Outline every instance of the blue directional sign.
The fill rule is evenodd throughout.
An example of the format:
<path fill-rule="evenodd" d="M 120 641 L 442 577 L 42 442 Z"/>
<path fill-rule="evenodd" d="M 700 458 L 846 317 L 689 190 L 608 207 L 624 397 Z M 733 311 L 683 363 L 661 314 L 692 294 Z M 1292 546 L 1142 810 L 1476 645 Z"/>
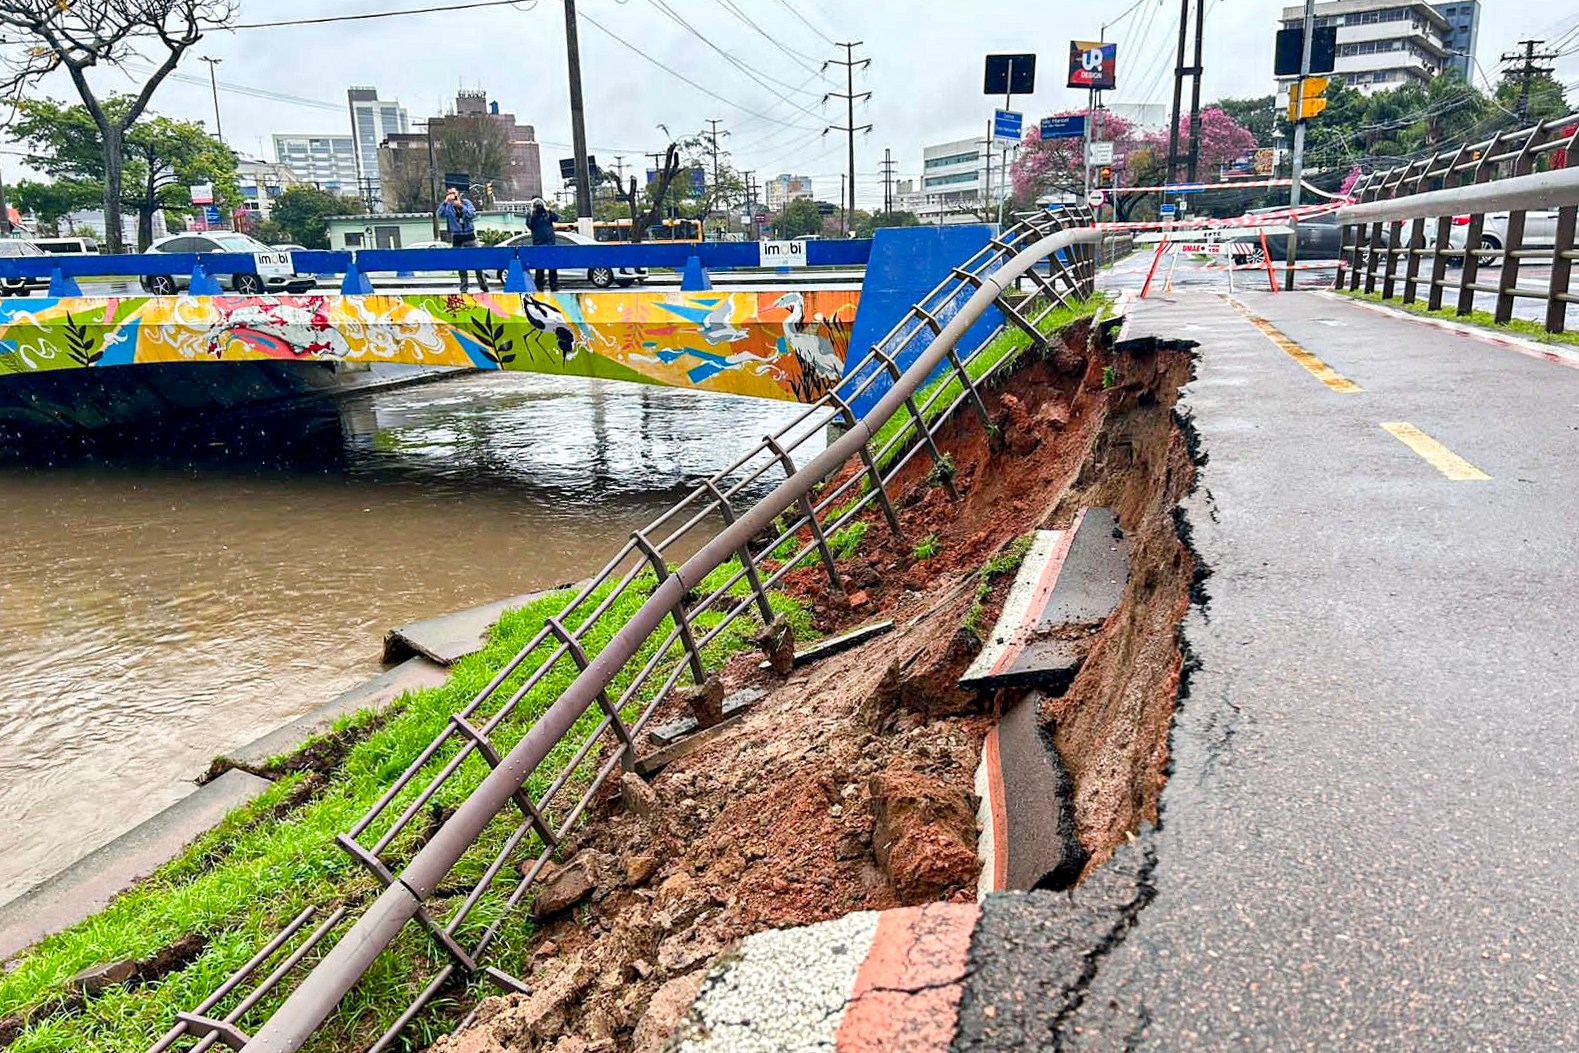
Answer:
<path fill-rule="evenodd" d="M 1040 135 L 1042 139 L 1081 138 L 1085 135 L 1085 116 L 1081 114 L 1043 118 L 1040 123 Z"/>
<path fill-rule="evenodd" d="M 1177 211 L 1176 205 L 1169 203 L 1160 205 L 1159 214 L 1164 217 L 1170 217 L 1175 215 Z"/>
<path fill-rule="evenodd" d="M 1018 112 L 1000 109 L 995 111 L 993 135 L 995 139 L 1008 140 L 1018 142 L 1022 137 L 1023 115 Z"/>

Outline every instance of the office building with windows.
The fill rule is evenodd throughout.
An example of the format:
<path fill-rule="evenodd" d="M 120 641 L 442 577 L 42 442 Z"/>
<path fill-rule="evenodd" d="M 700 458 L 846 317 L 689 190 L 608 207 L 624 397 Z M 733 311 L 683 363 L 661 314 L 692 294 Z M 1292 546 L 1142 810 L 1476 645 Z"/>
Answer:
<path fill-rule="evenodd" d="M 1456 70 L 1468 81 L 1473 81 L 1475 72 L 1475 54 L 1477 45 L 1480 16 L 1480 0 L 1463 0 L 1458 2 L 1435 5 L 1435 10 L 1445 18 L 1449 26 L 1444 35 L 1444 43 L 1448 52 L 1447 67 Z"/>
<path fill-rule="evenodd" d="M 803 199 L 814 200 L 814 192 L 811 177 L 803 175 L 781 174 L 767 181 L 763 186 L 767 208 L 776 213 L 791 201 Z"/>
<path fill-rule="evenodd" d="M 350 87 L 347 92 L 357 168 L 356 185 L 361 189 L 359 194 L 374 212 L 382 209 L 379 169 L 379 146 L 391 135 L 409 133 L 407 112 L 397 102 L 379 99 L 375 87 Z"/>
<path fill-rule="evenodd" d="M 303 184 L 353 197 L 358 195 L 358 168 L 352 138 L 348 135 L 304 135 L 274 134 L 273 140 L 276 163 L 289 168 Z"/>
<path fill-rule="evenodd" d="M 1367 93 L 1400 87 L 1408 83 L 1425 84 L 1448 67 L 1449 50 L 1446 42 L 1451 24 L 1433 5 L 1423 2 L 1401 3 L 1396 0 L 1327 0 L 1314 5 L 1316 26 L 1336 26 L 1337 54 L 1333 74 L 1351 86 Z M 1303 6 L 1283 7 L 1281 22 L 1284 27 L 1296 28 L 1303 24 Z"/>
<path fill-rule="evenodd" d="M 997 205 L 1005 196 L 1002 148 L 1013 144 L 996 144 L 990 155 L 992 168 L 988 173 L 988 155 L 983 138 L 971 138 L 924 147 L 921 174 L 918 180 L 901 180 L 896 207 L 914 213 L 925 223 L 980 222 L 982 212 Z"/>

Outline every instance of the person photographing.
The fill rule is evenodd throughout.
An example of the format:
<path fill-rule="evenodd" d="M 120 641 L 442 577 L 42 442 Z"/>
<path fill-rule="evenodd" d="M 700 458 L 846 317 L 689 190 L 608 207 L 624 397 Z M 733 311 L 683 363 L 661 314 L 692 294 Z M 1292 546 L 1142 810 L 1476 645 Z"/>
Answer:
<path fill-rule="evenodd" d="M 476 209 L 472 202 L 462 197 L 456 188 L 452 187 L 447 190 L 445 199 L 438 209 L 438 214 L 444 218 L 448 235 L 453 248 L 474 247 L 478 244 L 475 228 Z M 469 288 L 468 273 L 463 267 L 459 272 L 461 294 L 467 293 Z M 481 293 L 489 292 L 484 273 L 479 269 L 476 273 Z"/>
<path fill-rule="evenodd" d="M 553 246 L 555 242 L 555 232 L 554 225 L 560 218 L 556 213 L 548 209 L 545 201 L 540 197 L 534 199 L 531 213 L 527 221 L 533 246 Z M 549 291 L 557 292 L 559 288 L 559 275 L 557 269 L 548 269 L 546 273 Z M 544 288 L 545 268 L 535 268 L 534 281 L 540 291 Z"/>

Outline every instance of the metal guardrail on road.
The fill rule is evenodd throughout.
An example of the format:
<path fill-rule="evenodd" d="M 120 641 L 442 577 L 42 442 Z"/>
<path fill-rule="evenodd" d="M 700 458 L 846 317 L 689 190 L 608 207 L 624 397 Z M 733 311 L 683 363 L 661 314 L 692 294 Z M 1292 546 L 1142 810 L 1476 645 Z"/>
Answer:
<path fill-rule="evenodd" d="M 305 912 L 192 1013 L 184 1013 L 151 1053 L 194 1039 L 199 1051 L 221 1042 L 256 1053 L 297 1051 L 331 1014 L 388 945 L 415 920 L 448 960 L 369 1049 L 383 1051 L 453 978 L 486 978 L 505 991 L 523 990 L 523 982 L 485 961 L 509 911 L 516 909 L 604 782 L 620 767 L 634 769 L 640 736 L 663 698 L 686 676 L 705 681 L 704 650 L 739 617 L 773 618 L 768 591 L 806 558 L 820 564 L 836 590 L 844 587 L 828 538 L 876 503 L 892 531 L 900 527 L 887 487 L 923 451 L 937 463 L 936 432 L 967 402 L 987 416 L 978 387 L 993 371 L 974 379 L 956 343 L 991 305 L 1043 345 L 1042 323 L 1055 311 L 1094 291 L 1095 263 L 1089 245 L 1101 241 L 1085 211 L 1065 210 L 1016 225 L 960 266 L 909 311 L 832 392 L 633 537 L 477 694 L 337 842 L 384 890 L 250 1038 L 246 1017 L 300 963 L 309 958 L 349 914 L 338 910 L 298 942 L 312 915 Z M 569 668 L 575 679 L 506 752 L 494 743 L 522 730 L 510 722 L 525 697 L 556 671 Z M 487 772 L 430 838 L 415 838 L 413 824 L 435 799 L 453 802 L 470 778 Z M 1041 309 L 1030 315 L 1001 295 L 1022 277 L 1039 289 Z M 749 509 L 734 508 L 746 488 L 781 470 L 785 479 Z M 651 592 L 623 625 L 609 611 L 632 588 Z M 801 464 L 795 454 L 820 448 L 823 425 L 834 418 L 848 426 L 844 434 Z M 228 1010 L 223 1008 L 253 974 L 282 954 L 279 964 Z M 676 569 L 664 557 L 700 534 L 706 541 Z M 849 406 L 866 390 L 884 391 L 874 408 L 858 419 Z M 919 406 L 916 395 L 939 368 L 959 385 L 937 384 Z M 874 449 L 881 428 L 902 409 L 909 420 Z M 838 485 L 816 490 L 848 462 L 859 468 Z M 512 680 L 529 659 L 545 651 L 542 663 L 517 685 Z M 518 874 L 514 859 L 531 858 L 513 888 L 499 878 Z M 552 781 L 535 797 L 528 785 L 534 774 Z M 586 652 L 593 633 L 609 642 L 594 656 Z M 753 547 L 763 533 L 777 535 L 764 546 Z M 512 807 L 520 817 L 494 825 Z"/>
<path fill-rule="evenodd" d="M 1357 202 L 1338 210 L 1348 260 L 1347 288 L 1375 293 L 1379 283 L 1383 300 L 1392 299 L 1402 283 L 1402 303 L 1416 303 L 1423 283 L 1430 310 L 1441 310 L 1446 290 L 1456 287 L 1455 313 L 1466 316 L 1474 308 L 1476 293 L 1495 295 L 1494 321 L 1509 322 L 1516 298 L 1545 299 L 1545 329 L 1553 334 L 1565 330 L 1567 306 L 1577 300 L 1569 290 L 1579 206 L 1579 170 L 1574 148 L 1579 141 L 1579 113 L 1443 151 L 1405 166 L 1366 175 L 1350 192 Z M 1531 247 L 1528 211 L 1557 209 L 1550 243 Z M 1521 265 L 1527 261 L 1551 261 L 1551 274 L 1543 289 L 1518 286 Z M 1495 261 L 1502 263 L 1495 285 L 1479 281 L 1481 267 Z M 1495 231 L 1488 229 L 1487 213 L 1508 212 Z M 1463 260 L 1456 282 L 1446 274 L 1450 262 Z M 1436 224 L 1428 246 L 1426 223 L 1434 219 Z M 1463 242 L 1455 243 L 1454 228 L 1464 229 Z M 1421 277 L 1422 261 L 1429 261 L 1429 276 Z"/>

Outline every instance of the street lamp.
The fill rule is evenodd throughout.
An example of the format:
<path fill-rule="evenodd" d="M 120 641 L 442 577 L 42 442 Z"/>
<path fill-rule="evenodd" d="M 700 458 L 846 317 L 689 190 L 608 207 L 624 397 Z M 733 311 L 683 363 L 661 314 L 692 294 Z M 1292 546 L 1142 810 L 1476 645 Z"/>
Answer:
<path fill-rule="evenodd" d="M 216 129 L 216 137 L 222 144 L 224 140 L 221 127 L 219 102 L 217 92 L 217 83 L 215 68 L 223 59 L 200 56 L 199 60 L 208 64 L 210 69 L 211 88 L 214 108 Z"/>

